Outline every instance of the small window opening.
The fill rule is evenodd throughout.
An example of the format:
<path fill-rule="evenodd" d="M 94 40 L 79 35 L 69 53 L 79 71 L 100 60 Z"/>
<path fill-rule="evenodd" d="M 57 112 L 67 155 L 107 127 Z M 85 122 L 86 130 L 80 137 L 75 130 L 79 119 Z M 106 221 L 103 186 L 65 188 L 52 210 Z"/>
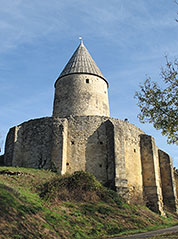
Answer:
<path fill-rule="evenodd" d="M 89 83 L 89 79 L 86 79 L 86 83 Z"/>
<path fill-rule="evenodd" d="M 66 165 L 69 166 L 69 163 L 67 161 Z"/>
<path fill-rule="evenodd" d="M 74 145 L 75 144 L 74 141 L 71 141 L 71 144 Z"/>
<path fill-rule="evenodd" d="M 103 145 L 103 142 L 100 141 L 100 145 Z"/>
<path fill-rule="evenodd" d="M 134 152 L 136 152 L 136 149 L 134 149 Z"/>
<path fill-rule="evenodd" d="M 99 164 L 100 169 L 102 166 L 102 164 Z"/>

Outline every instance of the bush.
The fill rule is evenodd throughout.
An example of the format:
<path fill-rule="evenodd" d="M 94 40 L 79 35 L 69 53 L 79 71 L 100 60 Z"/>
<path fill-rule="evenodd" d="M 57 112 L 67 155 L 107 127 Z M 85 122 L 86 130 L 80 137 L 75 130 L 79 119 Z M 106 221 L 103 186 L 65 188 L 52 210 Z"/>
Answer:
<path fill-rule="evenodd" d="M 93 175 L 87 172 L 82 171 L 78 171 L 70 175 L 59 176 L 49 182 L 46 183 L 40 187 L 40 197 L 44 198 L 46 200 L 74 201 L 89 202 L 95 202 L 101 200 L 112 204 L 116 204 L 121 207 L 121 201 L 116 192 L 113 191 L 105 187 L 99 182 L 96 179 Z"/>

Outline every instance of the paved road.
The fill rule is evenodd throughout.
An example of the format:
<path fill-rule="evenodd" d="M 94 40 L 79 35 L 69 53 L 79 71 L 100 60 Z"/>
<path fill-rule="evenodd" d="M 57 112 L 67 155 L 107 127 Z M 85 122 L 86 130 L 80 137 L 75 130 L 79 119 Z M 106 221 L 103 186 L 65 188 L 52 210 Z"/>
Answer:
<path fill-rule="evenodd" d="M 178 232 L 178 226 L 175 226 L 167 228 L 154 231 L 142 233 L 136 234 L 129 236 L 125 236 L 111 238 L 114 239 L 142 239 L 149 238 L 153 236 L 161 234 L 166 233 Z"/>

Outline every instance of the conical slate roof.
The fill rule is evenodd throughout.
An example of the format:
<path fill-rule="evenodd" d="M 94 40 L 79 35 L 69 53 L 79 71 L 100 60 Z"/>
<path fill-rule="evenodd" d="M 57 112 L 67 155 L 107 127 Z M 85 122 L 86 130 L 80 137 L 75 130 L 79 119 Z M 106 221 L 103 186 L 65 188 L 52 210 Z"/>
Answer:
<path fill-rule="evenodd" d="M 84 45 L 82 40 L 80 44 L 70 59 L 60 75 L 58 79 L 62 77 L 67 75 L 79 73 L 82 74 L 90 74 L 98 76 L 105 80 L 107 82 L 103 75 L 90 55 L 88 51 Z"/>

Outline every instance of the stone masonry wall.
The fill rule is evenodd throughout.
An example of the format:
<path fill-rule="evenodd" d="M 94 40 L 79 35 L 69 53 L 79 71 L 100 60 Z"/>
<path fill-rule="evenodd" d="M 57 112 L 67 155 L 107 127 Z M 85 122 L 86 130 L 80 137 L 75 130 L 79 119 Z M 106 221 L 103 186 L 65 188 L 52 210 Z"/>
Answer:
<path fill-rule="evenodd" d="M 128 201 L 129 201 L 128 196 L 128 191 L 129 193 L 128 186 L 128 181 L 126 177 L 125 157 L 124 150 L 125 152 L 124 145 L 124 139 L 123 130 L 121 129 L 119 124 L 117 125 L 118 122 L 114 122 L 114 148 L 115 166 L 115 184 L 116 190 L 120 196 L 124 198 Z"/>
<path fill-rule="evenodd" d="M 120 120 L 105 117 L 90 116 L 86 117 L 68 117 L 68 139 L 67 168 L 67 172 L 71 173 L 77 170 L 85 170 L 90 172 L 96 176 L 101 182 L 106 183 L 109 181 L 114 186 L 113 178 L 115 178 L 115 185 L 119 194 L 125 197 L 129 197 L 132 202 L 135 197 L 142 199 L 143 186 L 142 181 L 141 159 L 140 150 L 140 139 L 139 135 L 144 132 L 131 124 Z"/>
<path fill-rule="evenodd" d="M 106 183 L 108 182 L 108 161 L 110 158 L 110 161 L 114 160 L 114 156 L 112 154 L 112 149 L 108 147 L 108 142 L 111 141 L 107 138 L 109 137 L 112 141 L 113 135 L 112 131 L 108 137 L 107 122 L 107 118 L 103 117 L 98 117 L 89 116 L 85 117 L 68 117 L 68 138 L 67 167 L 66 171 L 70 173 L 79 170 L 85 170 L 91 173 L 97 177 L 101 182 Z M 115 164 L 110 162 L 110 168 Z M 110 174 L 113 174 L 113 171 L 110 169 Z M 113 176 L 111 176 L 110 180 L 113 181 Z M 110 157 L 107 156 L 110 154 Z"/>
<path fill-rule="evenodd" d="M 177 199 L 175 182 L 173 169 L 172 160 L 168 154 L 161 150 L 158 150 L 159 156 L 160 168 L 162 185 L 163 201 L 165 206 L 176 212 L 178 211 Z"/>
<path fill-rule="evenodd" d="M 52 138 L 51 145 L 52 143 L 51 154 L 51 158 L 52 166 L 55 167 L 56 170 L 62 174 L 64 174 L 66 173 L 67 155 L 67 146 L 68 128 L 68 123 L 67 119 L 63 118 L 53 118 Z"/>
<path fill-rule="evenodd" d="M 16 127 L 14 127 L 10 129 L 7 135 L 6 139 L 5 148 L 4 163 L 7 166 L 12 166 L 12 163 L 14 151 L 14 147 L 15 135 Z"/>
<path fill-rule="evenodd" d="M 71 173 L 75 171 L 82 170 L 87 171 L 95 175 L 98 180 L 107 185 L 116 189 L 120 195 L 132 201 L 136 196 L 142 199 L 142 181 L 139 142 L 139 135 L 142 131 L 130 123 L 108 117 L 92 116 L 72 117 L 62 118 L 57 117 L 49 118 L 45 118 L 29 121 L 11 129 L 8 135 L 6 145 L 6 161 L 9 165 L 36 168 L 48 168 L 53 167 L 62 174 L 66 172 Z"/>
<path fill-rule="evenodd" d="M 177 203 L 176 199 L 171 160 L 168 155 L 160 150 L 158 159 L 158 150 L 152 137 L 147 135 L 142 131 L 130 123 L 108 117 L 96 116 L 71 116 L 67 118 L 49 117 L 29 121 L 13 128 L 9 131 L 6 142 L 4 160 L 6 166 L 17 166 L 48 169 L 52 167 L 62 174 L 82 170 L 92 173 L 101 182 L 117 190 L 118 194 L 125 198 L 129 202 L 141 202 L 144 191 L 144 198 L 151 209 L 164 215 L 163 206 L 163 199 L 166 206 L 174 207 L 175 211 L 177 210 Z"/>
<path fill-rule="evenodd" d="M 26 122 L 17 127 L 16 126 L 14 145 L 12 161 L 11 165 L 14 166 L 26 167 L 33 168 L 42 168 L 46 169 L 50 168 L 51 162 L 51 158 L 50 156 L 51 150 L 52 128 L 53 124 L 52 118 L 47 117 L 45 118 L 37 119 Z M 11 147 L 10 149 L 7 145 L 7 154 L 8 156 L 11 151 Z M 9 142 L 6 143 L 9 144 Z"/>
<path fill-rule="evenodd" d="M 123 164 L 125 164 L 125 166 L 121 168 L 125 168 L 125 175 L 126 176 L 122 177 L 127 179 L 128 194 L 127 196 L 131 202 L 142 202 L 143 189 L 142 168 L 141 160 L 140 145 L 140 135 L 145 133 L 135 126 L 127 122 L 114 119 L 116 120 L 112 120 L 115 129 L 121 129 L 122 131 L 122 142 L 123 146 L 121 147 L 121 142 L 117 147 L 124 149 L 121 151 L 119 148 L 119 155 L 122 152 Z M 120 172 L 118 175 L 119 179 L 120 177 Z M 119 161 L 122 162 L 121 158 Z M 122 172 L 124 172 L 123 169 Z"/>
<path fill-rule="evenodd" d="M 63 77 L 56 81 L 55 88 L 55 95 L 53 111 L 53 116 L 58 117 L 67 117 L 71 115 L 80 116 L 96 115 L 105 116 L 109 116 L 109 112 L 108 93 L 107 84 L 104 80 L 99 77 L 93 75 L 87 74 L 74 74 Z"/>
<path fill-rule="evenodd" d="M 175 181 L 176 191 L 177 199 L 178 197 L 178 169 L 174 168 L 173 172 L 174 170 L 174 177 Z"/>
<path fill-rule="evenodd" d="M 158 155 L 158 149 L 155 144 L 154 140 L 151 136 L 145 135 L 141 135 L 141 150 L 143 179 L 144 195 L 144 200 L 148 203 L 146 203 L 148 207 L 152 210 L 156 212 L 158 212 L 162 215 L 164 215 L 163 204 L 163 199 L 161 185 L 160 169 Z"/>

